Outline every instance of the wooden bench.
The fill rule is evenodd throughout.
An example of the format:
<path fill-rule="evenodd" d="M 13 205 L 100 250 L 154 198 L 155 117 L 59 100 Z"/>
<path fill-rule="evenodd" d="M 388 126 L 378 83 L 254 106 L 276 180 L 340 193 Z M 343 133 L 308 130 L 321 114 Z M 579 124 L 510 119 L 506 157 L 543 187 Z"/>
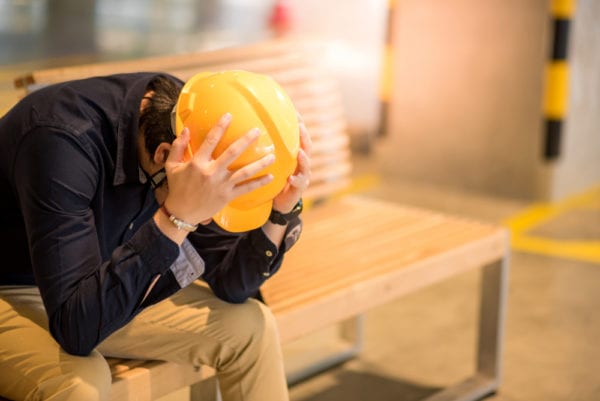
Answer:
<path fill-rule="evenodd" d="M 497 390 L 500 382 L 504 312 L 507 284 L 509 244 L 507 231 L 503 228 L 461 218 L 348 193 L 347 189 L 352 177 L 350 139 L 348 135 L 340 96 L 336 82 L 313 66 L 309 55 L 316 50 L 306 43 L 275 41 L 199 53 L 35 71 L 15 80 L 16 87 L 32 90 L 41 85 L 95 75 L 144 70 L 167 71 L 185 80 L 201 70 L 245 69 L 270 74 L 286 89 L 302 114 L 313 139 L 313 179 L 305 197 L 308 206 L 304 214 L 304 231 L 301 239 L 287 256 L 282 269 L 262 287 L 263 297 L 276 316 L 283 345 L 323 328 L 339 325 L 343 328 L 341 336 L 349 341 L 349 348 L 288 373 L 290 384 L 360 352 L 361 316 L 371 309 L 428 286 L 473 269 L 482 269 L 476 369 L 471 377 L 432 396 L 428 400 L 474 400 Z M 201 389 L 215 373 L 209 368 L 194 371 L 191 367 L 156 361 L 111 360 L 114 378 L 112 400 L 151 400 L 192 384 L 192 399 L 207 400 L 214 396 Z"/>

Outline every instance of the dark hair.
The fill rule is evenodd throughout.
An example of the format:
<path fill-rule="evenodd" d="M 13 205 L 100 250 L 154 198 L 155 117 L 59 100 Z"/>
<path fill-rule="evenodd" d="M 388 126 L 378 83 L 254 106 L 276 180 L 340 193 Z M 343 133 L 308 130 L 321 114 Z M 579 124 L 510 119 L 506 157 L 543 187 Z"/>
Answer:
<path fill-rule="evenodd" d="M 171 143 L 175 138 L 173 131 L 172 133 L 170 114 L 177 101 L 181 89 L 181 85 L 164 76 L 157 76 L 148 84 L 147 91 L 153 91 L 152 96 L 147 98 L 149 102 L 147 106 L 141 110 L 139 121 L 139 130 L 144 133 L 145 146 L 150 155 L 153 155 L 159 144 L 163 142 Z"/>

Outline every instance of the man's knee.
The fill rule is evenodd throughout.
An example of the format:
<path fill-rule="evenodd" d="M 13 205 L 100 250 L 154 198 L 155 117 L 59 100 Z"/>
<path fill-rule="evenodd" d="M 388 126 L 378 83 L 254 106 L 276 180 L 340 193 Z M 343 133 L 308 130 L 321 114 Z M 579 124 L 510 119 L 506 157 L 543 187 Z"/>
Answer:
<path fill-rule="evenodd" d="M 108 400 L 111 384 L 111 372 L 105 359 L 96 351 L 86 357 L 76 357 L 66 354 L 64 362 L 58 369 L 57 375 L 51 375 L 39 384 L 32 397 L 28 397 L 28 399 L 46 399 L 50 397 L 54 400 L 59 400 L 72 401 L 79 400 L 102 401 Z"/>
<path fill-rule="evenodd" d="M 255 359 L 265 352 L 276 352 L 279 348 L 279 337 L 275 319 L 269 308 L 260 302 L 253 300 L 249 300 L 242 304 L 233 305 L 231 309 L 221 315 L 223 327 L 230 335 L 230 339 L 227 343 L 228 348 L 233 352 L 220 361 L 226 365 L 241 357 L 243 359 L 248 358 L 251 360 Z"/>
<path fill-rule="evenodd" d="M 265 341 L 273 341 L 278 340 L 278 333 L 275 319 L 270 309 L 262 303 L 252 299 L 244 303 L 238 311 L 232 317 L 233 324 L 236 325 L 236 332 L 243 336 L 243 340 L 256 342 Z"/>

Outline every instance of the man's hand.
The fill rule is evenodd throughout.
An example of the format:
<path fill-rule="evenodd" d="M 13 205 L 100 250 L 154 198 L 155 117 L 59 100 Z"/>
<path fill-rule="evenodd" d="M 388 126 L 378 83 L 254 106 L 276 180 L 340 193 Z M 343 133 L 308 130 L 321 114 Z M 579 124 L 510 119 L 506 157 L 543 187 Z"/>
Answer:
<path fill-rule="evenodd" d="M 184 162 L 184 155 L 190 139 L 189 129 L 185 128 L 172 144 L 170 152 L 165 165 L 169 189 L 165 204 L 171 213 L 181 219 L 191 224 L 206 223 L 214 215 L 235 198 L 267 184 L 274 178 L 269 174 L 249 179 L 274 162 L 274 156 L 269 154 L 236 170 L 230 170 L 229 166 L 259 137 L 260 133 L 259 129 L 252 129 L 234 142 L 216 159 L 212 159 L 212 154 L 229 126 L 231 119 L 231 114 L 225 114 L 209 132 L 203 142 L 190 160 Z"/>
<path fill-rule="evenodd" d="M 298 154 L 298 161 L 296 171 L 289 177 L 285 186 L 281 192 L 273 199 L 273 209 L 282 213 L 286 213 L 290 212 L 300 199 L 303 193 L 309 185 L 311 173 L 310 168 L 310 156 L 312 145 L 311 139 L 303 120 L 299 114 L 300 140 L 300 148 Z"/>

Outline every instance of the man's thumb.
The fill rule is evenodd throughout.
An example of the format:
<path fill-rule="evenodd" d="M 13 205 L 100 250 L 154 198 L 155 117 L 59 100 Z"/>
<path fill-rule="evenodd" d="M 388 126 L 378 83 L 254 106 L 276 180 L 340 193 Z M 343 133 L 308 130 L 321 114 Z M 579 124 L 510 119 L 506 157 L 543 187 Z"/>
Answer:
<path fill-rule="evenodd" d="M 166 161 L 175 162 L 180 162 L 184 160 L 185 154 L 188 148 L 190 137 L 189 129 L 186 126 L 182 131 L 180 135 L 173 141 L 169 155 Z"/>

